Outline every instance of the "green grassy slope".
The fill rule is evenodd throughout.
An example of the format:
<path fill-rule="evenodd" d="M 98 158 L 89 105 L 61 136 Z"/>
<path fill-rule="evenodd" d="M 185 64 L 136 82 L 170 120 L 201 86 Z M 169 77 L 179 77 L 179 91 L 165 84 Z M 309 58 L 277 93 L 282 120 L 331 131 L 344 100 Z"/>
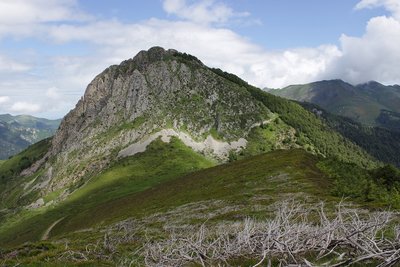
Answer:
<path fill-rule="evenodd" d="M 248 217 L 257 218 L 268 218 L 271 204 L 288 199 L 303 200 L 312 205 L 322 200 L 330 207 L 344 196 L 350 198 L 366 207 L 372 207 L 393 204 L 398 207 L 400 198 L 398 193 L 380 188 L 379 182 L 374 182 L 371 172 L 353 164 L 339 162 L 333 159 L 326 159 L 311 154 L 302 149 L 278 150 L 213 167 L 214 163 L 195 153 L 183 145 L 181 141 L 173 138 L 171 143 L 167 144 L 159 140 L 154 141 L 146 152 L 121 160 L 98 176 L 92 178 L 87 185 L 79 189 L 59 206 L 22 213 L 11 218 L 0 226 L 0 246 L 8 247 L 28 241 L 38 242 L 49 227 L 58 221 L 49 233 L 50 239 L 57 242 L 45 244 L 46 251 L 38 252 L 32 256 L 24 256 L 17 262 L 24 263 L 40 262 L 45 258 L 63 265 L 69 260 L 59 262 L 58 256 L 70 249 L 85 251 L 89 243 L 101 242 L 109 226 L 116 222 L 131 218 L 139 223 L 141 231 L 137 232 L 134 240 L 120 248 L 119 254 L 142 245 L 148 239 L 160 239 L 166 236 L 165 228 L 174 225 L 199 225 L 206 221 L 210 224 L 226 221 L 234 222 Z M 55 240 L 68 240 L 68 247 Z M 111 260 L 102 262 L 104 264 L 113 264 Z M 42 246 L 40 242 L 31 246 L 35 247 Z M 389 202 L 394 198 L 397 202 Z"/>
<path fill-rule="evenodd" d="M 99 225 L 106 225 L 116 220 L 121 220 L 131 216 L 140 218 L 193 202 L 223 200 L 233 205 L 242 205 L 246 207 L 226 216 L 226 218 L 240 216 L 254 215 L 251 208 L 258 205 L 266 205 L 287 197 L 291 194 L 304 194 L 323 199 L 330 199 L 334 180 L 320 170 L 317 166 L 321 159 L 301 149 L 289 150 L 280 150 L 256 156 L 185 175 L 194 171 L 212 166 L 211 162 L 187 148 L 177 139 L 173 139 L 172 143 L 166 144 L 159 140 L 151 144 L 148 151 L 123 160 L 98 176 L 92 178 L 88 184 L 75 192 L 62 204 L 54 208 L 44 209 L 28 214 L 24 213 L 17 224 L 4 224 L 0 230 L 0 239 L 3 244 L 16 244 L 30 240 L 38 240 L 48 227 L 56 220 L 64 218 L 52 231 L 52 235 L 58 235 Z M 18 218 L 13 218 L 14 223 Z M 354 169 L 360 168 L 354 165 Z"/>
<path fill-rule="evenodd" d="M 224 219 L 233 219 L 238 216 L 244 217 L 253 213 L 251 207 L 260 204 L 270 204 L 281 198 L 286 198 L 286 194 L 307 193 L 327 197 L 326 192 L 329 182 L 316 165 L 317 161 L 315 157 L 302 150 L 278 150 L 269 154 L 265 154 L 199 171 L 139 192 L 101 204 L 89 211 L 58 225 L 54 233 L 61 233 L 67 229 L 77 229 L 94 225 L 100 221 L 111 221 L 117 219 L 122 219 L 132 216 L 138 218 L 161 212 L 165 212 L 173 208 L 191 203 L 206 201 L 224 200 L 231 205 L 242 205 L 249 210 L 243 209 L 226 215 Z M 260 198 L 260 202 L 254 199 L 260 196 L 268 196 L 270 200 Z M 283 164 L 289 162 L 291 164 Z"/>
<path fill-rule="evenodd" d="M 80 238 L 96 239 L 103 234 L 96 229 L 130 217 L 148 222 L 150 230 L 161 231 L 163 218 L 170 223 L 178 223 L 176 220 L 195 225 L 209 219 L 211 223 L 226 220 L 234 221 L 247 216 L 266 218 L 268 206 L 280 200 L 293 197 L 315 202 L 321 199 L 329 201 L 333 199 L 329 194 L 331 180 L 317 168 L 319 158 L 300 149 L 294 150 L 279 150 L 269 153 L 194 172 L 193 168 L 204 168 L 213 164 L 185 149 L 179 141 L 174 140 L 172 144 L 165 144 L 158 141 L 152 144 L 150 149 L 137 157 L 132 157 L 119 163 L 91 181 L 86 187 L 79 190 L 68 200 L 58 207 L 40 212 L 41 214 L 27 218 L 8 228 L 3 226 L 0 232 L 0 241 L 3 246 L 17 245 L 27 241 L 39 240 L 48 227 L 56 221 L 63 218 L 52 230 L 50 236 L 55 239 L 66 237 L 78 246 L 83 242 Z M 89 231 L 76 234 L 70 232 L 89 228 Z M 150 165 L 154 168 L 142 174 L 142 170 Z M 154 162 L 156 154 L 160 161 Z M 152 215 L 158 218 L 153 220 Z"/>
<path fill-rule="evenodd" d="M 121 160 L 109 169 L 98 176 L 93 177 L 87 184 L 76 191 L 64 202 L 54 208 L 44 208 L 34 211 L 26 211 L 4 222 L 0 227 L 0 242 L 4 244 L 9 242 L 16 243 L 39 239 L 48 226 L 59 218 L 66 217 L 59 225 L 63 225 L 63 231 L 66 232 L 86 227 L 102 220 L 102 216 L 110 214 L 111 211 L 122 207 L 112 205 L 112 201 L 118 199 L 127 195 L 146 190 L 168 180 L 176 178 L 190 172 L 212 166 L 214 163 L 206 159 L 185 146 L 179 141 L 173 138 L 171 143 L 165 144 L 159 140 L 151 144 L 146 152 L 138 154 L 132 157 Z M 107 208 L 98 210 L 95 208 L 101 205 L 111 205 Z"/>

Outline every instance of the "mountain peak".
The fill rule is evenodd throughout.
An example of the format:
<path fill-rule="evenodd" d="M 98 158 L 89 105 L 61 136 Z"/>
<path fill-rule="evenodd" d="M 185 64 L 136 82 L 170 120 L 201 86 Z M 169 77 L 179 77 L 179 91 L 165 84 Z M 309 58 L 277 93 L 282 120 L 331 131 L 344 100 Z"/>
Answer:
<path fill-rule="evenodd" d="M 124 66 L 126 64 L 134 63 L 141 69 L 147 66 L 148 64 L 153 63 L 158 61 L 162 61 L 165 57 L 173 55 L 177 51 L 175 50 L 165 50 L 165 49 L 161 47 L 155 46 L 146 51 L 147 50 L 143 50 L 138 53 L 133 59 L 127 60 L 121 63 L 121 66 Z"/>
<path fill-rule="evenodd" d="M 174 49 L 167 49 L 167 50 L 163 48 L 158 46 L 154 46 L 147 50 L 142 50 L 135 56 L 131 59 L 125 60 L 119 65 L 113 67 L 117 67 L 123 71 L 130 73 L 135 69 L 142 71 L 146 69 L 149 65 L 158 62 L 168 60 L 175 58 L 176 59 L 180 59 L 180 61 L 184 61 L 198 64 L 203 65 L 201 61 L 194 56 L 184 53 L 179 52 Z"/>
<path fill-rule="evenodd" d="M 139 52 L 134 58 L 124 61 L 119 66 L 111 66 L 96 77 L 88 86 L 83 97 L 72 111 L 65 117 L 53 139 L 49 155 L 57 158 L 48 176 L 53 180 L 63 180 L 57 183 L 57 188 L 78 183 L 80 179 L 84 180 L 88 172 L 103 170 L 114 159 L 122 155 L 130 155 L 134 152 L 143 151 L 150 140 L 154 140 L 161 136 L 166 138 L 173 136 L 179 137 L 196 150 L 219 160 L 226 160 L 231 150 L 239 150 L 246 146 L 246 138 L 251 129 L 270 119 L 271 113 L 268 108 L 255 99 L 242 85 L 227 78 L 224 74 L 206 67 L 194 56 L 171 49 L 166 50 L 160 47 L 153 47 L 146 51 Z M 74 168 L 82 162 L 93 162 L 83 169 Z M 67 165 L 74 171 L 69 173 L 65 172 Z"/>

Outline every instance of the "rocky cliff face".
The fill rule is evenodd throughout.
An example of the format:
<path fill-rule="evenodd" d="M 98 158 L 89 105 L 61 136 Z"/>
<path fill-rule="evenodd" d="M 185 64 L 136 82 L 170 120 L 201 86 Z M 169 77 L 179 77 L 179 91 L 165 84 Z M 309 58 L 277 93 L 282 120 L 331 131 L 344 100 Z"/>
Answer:
<path fill-rule="evenodd" d="M 91 175 L 102 170 L 117 158 L 134 154 L 143 150 L 150 141 L 159 136 L 167 140 L 169 136 L 177 136 L 194 149 L 218 160 L 225 160 L 230 150 L 239 150 L 246 146 L 246 137 L 252 127 L 256 126 L 269 119 L 271 112 L 251 96 L 244 88 L 216 74 L 194 57 L 174 50 L 165 50 L 159 47 L 154 47 L 147 51 L 142 51 L 132 59 L 123 62 L 117 66 L 111 66 L 96 77 L 88 86 L 84 95 L 73 110 L 65 117 L 54 137 L 45 168 L 45 174 L 41 176 L 41 187 L 35 188 L 47 192 L 65 188 L 70 191 L 84 183 Z M 31 169 L 26 174 L 33 173 L 37 169 Z"/>

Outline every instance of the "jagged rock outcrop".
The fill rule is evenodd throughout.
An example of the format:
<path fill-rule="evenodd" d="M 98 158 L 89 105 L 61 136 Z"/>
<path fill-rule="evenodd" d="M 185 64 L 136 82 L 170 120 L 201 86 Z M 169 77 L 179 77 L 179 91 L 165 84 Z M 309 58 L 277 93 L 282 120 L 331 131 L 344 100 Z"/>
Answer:
<path fill-rule="evenodd" d="M 84 183 L 89 176 L 104 169 L 112 160 L 124 154 L 120 151 L 165 129 L 170 129 L 174 136 L 184 136 L 199 148 L 206 148 L 209 155 L 224 159 L 231 148 L 237 150 L 246 145 L 246 136 L 252 127 L 261 123 L 269 118 L 272 112 L 253 98 L 243 87 L 220 76 L 204 65 L 195 57 L 172 50 L 165 50 L 159 47 L 154 47 L 147 51 L 142 51 L 132 59 L 123 62 L 119 65 L 109 67 L 96 77 L 88 86 L 84 95 L 73 110 L 64 118 L 53 139 L 49 159 L 46 164 L 46 168 L 52 168 L 51 179 L 45 191 L 47 192 L 62 188 L 74 188 Z M 214 153 L 212 145 L 215 139 L 219 140 L 219 150 Z M 198 145 L 203 141 L 205 145 Z"/>

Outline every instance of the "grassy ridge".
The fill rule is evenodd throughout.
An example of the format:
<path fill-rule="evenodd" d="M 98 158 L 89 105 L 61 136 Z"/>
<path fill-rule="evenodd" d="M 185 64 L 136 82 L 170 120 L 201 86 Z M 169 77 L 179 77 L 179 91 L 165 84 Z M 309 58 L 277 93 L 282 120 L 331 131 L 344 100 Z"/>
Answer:
<path fill-rule="evenodd" d="M 268 210 L 271 204 L 291 198 L 313 204 L 323 200 L 331 207 L 344 196 L 348 196 L 367 207 L 387 205 L 392 197 L 390 190 L 380 189 L 380 183 L 373 180 L 370 172 L 354 164 L 342 163 L 332 159 L 325 159 L 311 154 L 302 149 L 280 150 L 209 168 L 213 163 L 186 147 L 174 137 L 169 145 L 159 140 L 154 141 L 146 152 L 120 161 L 100 175 L 95 177 L 84 187 L 78 190 L 67 200 L 59 206 L 49 210 L 38 210 L 36 216 L 28 214 L 12 227 L 0 229 L 0 244 L 10 246 L 29 241 L 39 240 L 48 227 L 58 220 L 62 219 L 51 231 L 50 236 L 56 240 L 64 238 L 70 242 L 71 249 L 82 250 L 90 243 L 95 243 L 103 238 L 106 227 L 115 222 L 130 218 L 144 222 L 145 232 L 138 233 L 139 240 L 147 238 L 156 239 L 163 238 L 165 234 L 164 227 L 171 224 L 199 225 L 206 221 L 210 224 L 226 221 L 235 222 L 248 217 L 263 219 L 269 216 Z M 25 259 L 25 263 L 39 262 L 48 256 L 56 258 L 59 253 L 65 252 L 65 247 L 55 243 L 46 244 L 50 251 Z M 134 243 L 121 250 L 136 248 L 142 243 Z M 41 242 L 32 244 L 39 247 Z M 85 232 L 73 232 L 85 229 Z"/>
<path fill-rule="evenodd" d="M 162 238 L 167 233 L 163 230 L 164 224 L 175 224 L 198 225 L 207 220 L 209 224 L 224 221 L 237 221 L 247 217 L 258 218 L 268 218 L 270 204 L 289 198 L 304 199 L 313 203 L 320 200 L 337 200 L 328 194 L 332 182 L 317 166 L 319 158 L 300 149 L 292 150 L 280 150 L 221 165 L 160 181 L 158 177 L 166 171 L 181 167 L 175 163 L 185 160 L 190 162 L 190 154 L 184 153 L 164 165 L 162 161 L 153 163 L 157 170 L 148 175 L 134 178 L 136 169 L 144 164 L 150 164 L 150 159 L 169 157 L 185 150 L 179 140 L 167 145 L 157 140 L 148 150 L 139 156 L 126 159 L 128 165 L 118 164 L 91 181 L 91 190 L 76 192 L 76 196 L 59 207 L 27 220 L 20 224 L 0 233 L 0 242 L 9 245 L 17 245 L 27 240 L 38 240 L 49 225 L 64 217 L 52 230 L 50 236 L 56 239 L 65 238 L 70 241 L 68 249 L 84 250 L 88 243 L 95 243 L 103 237 L 102 226 L 106 227 L 113 222 L 131 217 L 143 221 L 146 231 L 137 234 L 140 241 L 145 238 L 157 239 Z M 43 244 L 50 250 L 30 255 L 17 261 L 28 264 L 39 263 L 48 257 L 56 259 L 67 250 L 63 244 L 47 243 Z M 117 182 L 121 179 L 120 183 L 134 191 L 130 194 L 110 200 L 106 195 L 120 187 Z M 131 251 L 141 244 L 134 243 L 120 248 L 122 253 L 126 250 Z M 41 247 L 44 242 L 35 242 L 31 247 Z M 72 230 L 89 229 L 84 232 L 71 233 Z M 201 167 L 211 164 L 200 159 Z M 108 183 L 107 179 L 113 176 L 114 182 Z M 136 164 L 136 160 L 144 160 Z M 110 190 L 100 190 L 106 187 Z"/>
<path fill-rule="evenodd" d="M 361 167 L 372 168 L 377 166 L 377 163 L 375 159 L 362 149 L 336 132 L 333 131 L 312 113 L 306 110 L 297 103 L 269 94 L 257 88 L 247 87 L 254 97 L 266 105 L 274 112 L 280 114 L 280 118 L 286 123 L 296 129 L 298 136 L 306 142 L 309 140 L 314 146 L 320 154 L 330 157 L 334 157 L 341 161 L 355 163 Z"/>
<path fill-rule="evenodd" d="M 260 89 L 250 85 L 238 77 L 230 73 L 224 72 L 219 69 L 211 69 L 215 73 L 227 79 L 240 85 L 244 88 L 256 99 L 265 105 L 271 111 L 278 114 L 280 118 L 288 125 L 292 127 L 296 130 L 296 134 L 300 146 L 306 147 L 310 146 L 318 154 L 329 157 L 334 157 L 341 161 L 355 163 L 360 166 L 368 168 L 373 168 L 378 165 L 377 161 L 364 150 L 346 138 L 334 131 L 321 121 L 317 116 L 303 108 L 302 106 L 292 101 L 267 93 Z"/>
<path fill-rule="evenodd" d="M 267 205 L 273 203 L 277 200 L 301 192 L 323 198 L 330 198 L 328 191 L 330 181 L 326 177 L 316 166 L 318 158 L 301 150 L 280 150 L 196 172 L 182 176 L 186 172 L 192 172 L 194 165 L 198 168 L 204 168 L 212 164 L 189 150 L 187 151 L 179 141 L 175 140 L 170 144 L 163 144 L 160 140 L 151 145 L 150 149 L 139 156 L 125 160 L 125 165 L 121 162 L 100 176 L 92 180 L 90 184 L 73 194 L 70 199 L 58 207 L 26 220 L 10 228 L 0 230 L 0 240 L 7 245 L 20 243 L 29 240 L 38 240 L 49 225 L 61 218 L 65 218 L 52 229 L 52 235 L 61 235 L 76 230 L 92 227 L 100 223 L 106 225 L 115 220 L 121 220 L 131 216 L 138 218 L 160 212 L 164 212 L 179 206 L 200 201 L 208 201 L 223 200 L 234 205 L 242 205 L 248 208 L 225 215 L 225 219 L 233 219 L 250 215 L 255 215 L 252 207 L 258 205 Z M 154 167 L 148 172 L 141 174 L 142 169 L 148 168 L 150 164 Z M 156 154 L 160 161 L 153 161 Z M 108 181 L 111 176 L 114 181 Z"/>
<path fill-rule="evenodd" d="M 139 192 L 130 195 L 126 197 L 103 203 L 96 207 L 88 213 L 82 214 L 70 220 L 70 223 L 60 224 L 58 229 L 61 233 L 67 227 L 78 226 L 83 221 L 91 225 L 99 221 L 105 221 L 118 218 L 122 219 L 130 216 L 141 217 L 160 212 L 165 212 L 169 209 L 195 202 L 214 200 L 223 200 L 238 204 L 256 205 L 254 198 L 260 195 L 271 196 L 270 200 L 263 204 L 269 204 L 274 202 L 276 198 L 283 197 L 287 194 L 300 192 L 316 194 L 322 197 L 327 196 L 324 190 L 329 188 L 329 182 L 326 177 L 316 166 L 317 158 L 301 150 L 280 150 L 269 153 L 199 171 Z M 241 210 L 234 214 L 231 214 L 232 218 L 246 216 L 246 210 Z M 290 183 L 281 183 L 287 179 Z M 91 219 L 96 213 L 96 220 Z"/>

